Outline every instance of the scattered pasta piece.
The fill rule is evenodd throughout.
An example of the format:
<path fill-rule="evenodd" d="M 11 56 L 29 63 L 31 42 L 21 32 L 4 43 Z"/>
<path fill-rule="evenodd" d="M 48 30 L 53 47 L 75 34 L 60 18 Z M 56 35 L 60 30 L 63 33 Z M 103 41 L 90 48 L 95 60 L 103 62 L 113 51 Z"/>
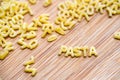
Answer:
<path fill-rule="evenodd" d="M 34 31 L 30 31 L 30 32 L 26 34 L 26 39 L 32 39 L 36 37 L 36 32 Z"/>
<path fill-rule="evenodd" d="M 31 40 L 27 47 L 32 50 L 33 49 L 37 47 L 38 45 L 38 41 L 36 40 Z"/>
<path fill-rule="evenodd" d="M 34 57 L 32 55 L 30 59 L 30 60 L 25 62 L 24 65 L 27 66 L 25 65 L 30 65 L 35 63 Z"/>
<path fill-rule="evenodd" d="M 96 51 L 95 47 L 92 46 L 90 49 L 89 56 L 90 58 L 92 55 L 97 56 L 98 56 Z"/>
<path fill-rule="evenodd" d="M 69 47 L 65 55 L 65 57 L 72 56 L 70 57 L 74 57 L 73 48 L 71 47 Z"/>
<path fill-rule="evenodd" d="M 28 0 L 31 4 L 35 4 L 36 2 L 36 0 Z"/>
<path fill-rule="evenodd" d="M 50 42 L 54 41 L 58 38 L 57 37 L 56 35 L 50 35 L 52 36 L 48 37 L 47 41 Z"/>
<path fill-rule="evenodd" d="M 65 31 L 60 27 L 56 27 L 58 28 L 55 28 L 55 30 L 58 34 L 63 35 L 65 35 Z"/>
<path fill-rule="evenodd" d="M 23 49 L 27 48 L 27 44 L 28 43 L 24 42 L 24 38 L 20 38 L 22 39 L 19 39 L 17 43 L 20 45 L 21 45 L 21 49 Z"/>
<path fill-rule="evenodd" d="M 8 50 L 2 50 L 4 51 L 0 51 L 0 60 L 2 60 L 6 58 L 9 53 Z"/>
<path fill-rule="evenodd" d="M 120 40 L 120 32 L 115 32 L 113 37 L 116 39 Z"/>
<path fill-rule="evenodd" d="M 47 7 L 51 5 L 52 4 L 52 0 L 44 0 L 46 1 L 42 4 L 46 7 Z"/>
<path fill-rule="evenodd" d="M 83 51 L 83 56 L 86 57 L 87 57 L 87 55 L 88 47 L 86 46 L 82 47 L 79 49 Z"/>
<path fill-rule="evenodd" d="M 58 55 L 60 56 L 62 53 L 66 53 L 68 48 L 67 47 L 67 46 L 62 45 L 60 49 L 60 51 Z"/>
<path fill-rule="evenodd" d="M 82 55 L 82 51 L 80 51 L 80 47 L 77 46 L 73 48 L 73 52 L 75 57 L 80 57 Z"/>
<path fill-rule="evenodd" d="M 25 72 L 30 73 L 31 73 L 31 76 L 35 76 L 37 72 L 37 69 L 29 67 L 31 66 L 29 65 L 28 64 L 25 68 Z"/>

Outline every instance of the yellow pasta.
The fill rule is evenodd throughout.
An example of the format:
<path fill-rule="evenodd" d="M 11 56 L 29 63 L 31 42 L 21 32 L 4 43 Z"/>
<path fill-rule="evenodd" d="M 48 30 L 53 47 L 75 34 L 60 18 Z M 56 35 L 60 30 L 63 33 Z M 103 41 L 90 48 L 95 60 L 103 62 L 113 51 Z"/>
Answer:
<path fill-rule="evenodd" d="M 56 35 L 50 35 L 52 36 L 48 37 L 47 41 L 50 42 L 54 41 L 58 38 L 57 37 Z"/>
<path fill-rule="evenodd" d="M 68 30 L 68 27 L 65 27 L 63 22 L 62 21 L 60 26 L 64 31 Z"/>
<path fill-rule="evenodd" d="M 9 28 L 11 27 L 5 26 L 1 28 L 0 32 L 3 37 L 8 37 L 9 33 L 10 33 Z"/>
<path fill-rule="evenodd" d="M 74 57 L 73 48 L 71 47 L 70 46 L 67 50 L 66 55 L 65 53 L 65 57 L 72 56 L 70 57 Z"/>
<path fill-rule="evenodd" d="M 112 17 L 112 15 L 118 13 L 116 11 L 109 7 L 107 7 L 107 9 L 109 17 Z"/>
<path fill-rule="evenodd" d="M 90 57 L 93 55 L 97 57 L 98 56 L 96 51 L 95 47 L 92 46 L 90 49 L 89 56 Z"/>
<path fill-rule="evenodd" d="M 38 30 L 38 28 L 34 26 L 34 25 L 33 21 L 27 28 L 27 31 L 34 31 Z"/>
<path fill-rule="evenodd" d="M 80 52 L 80 47 L 77 46 L 73 48 L 74 56 L 76 57 L 80 57 L 82 54 L 81 50 Z"/>
<path fill-rule="evenodd" d="M 8 50 L 3 49 L 5 50 L 1 51 L 0 52 L 0 60 L 2 60 L 6 58 L 9 53 Z"/>
<path fill-rule="evenodd" d="M 41 27 L 42 25 L 42 24 L 39 20 L 34 18 L 33 21 L 35 27 Z"/>
<path fill-rule="evenodd" d="M 62 53 L 66 53 L 68 49 L 67 46 L 62 45 L 60 49 L 60 51 L 58 55 L 60 56 Z"/>
<path fill-rule="evenodd" d="M 36 2 L 36 0 L 28 0 L 31 4 L 35 4 Z"/>
<path fill-rule="evenodd" d="M 23 49 L 27 48 L 27 43 L 24 42 L 24 38 L 20 38 L 22 39 L 19 39 L 17 43 L 20 45 L 21 45 L 21 49 Z"/>
<path fill-rule="evenodd" d="M 5 48 L 3 49 L 10 51 L 12 51 L 14 48 L 12 43 L 11 42 L 7 42 L 5 45 Z"/>
<path fill-rule="evenodd" d="M 101 3 L 97 3 L 96 8 L 96 12 L 101 12 L 99 13 L 103 14 L 103 11 L 106 6 L 105 5 Z"/>
<path fill-rule="evenodd" d="M 116 39 L 120 40 L 120 32 L 115 32 L 113 37 Z"/>
<path fill-rule="evenodd" d="M 28 73 L 31 73 L 31 76 L 35 76 L 37 72 L 37 69 L 29 67 L 31 66 L 29 65 L 26 66 L 24 71 Z"/>
<path fill-rule="evenodd" d="M 55 30 L 58 34 L 63 35 L 65 35 L 65 31 L 60 27 L 56 27 L 58 28 L 55 28 Z"/>
<path fill-rule="evenodd" d="M 4 37 L 0 35 L 0 46 L 5 47 L 5 46 L 7 42 Z"/>
<path fill-rule="evenodd" d="M 1 6 L 0 9 L 0 18 L 6 17 L 5 16 L 5 12 L 3 8 Z"/>
<path fill-rule="evenodd" d="M 44 0 L 46 1 L 42 4 L 46 7 L 49 6 L 52 4 L 52 0 Z"/>
<path fill-rule="evenodd" d="M 89 48 L 86 46 L 82 47 L 79 49 L 83 51 L 83 56 L 86 57 L 87 57 L 87 53 Z"/>
<path fill-rule="evenodd" d="M 42 28 L 43 31 L 47 29 L 51 29 L 49 30 L 54 31 L 54 29 L 53 25 L 49 23 L 50 24 L 44 24 Z"/>
<path fill-rule="evenodd" d="M 30 60 L 25 62 L 24 64 L 25 66 L 30 65 L 35 63 L 34 57 L 32 55 L 30 59 Z"/>
<path fill-rule="evenodd" d="M 94 13 L 94 7 L 92 5 L 88 5 L 86 11 L 86 13 L 90 16 L 92 16 Z"/>
<path fill-rule="evenodd" d="M 52 30 L 47 28 L 46 31 L 45 29 L 41 36 L 43 38 L 45 38 L 47 34 L 51 34 L 52 32 Z"/>
<path fill-rule="evenodd" d="M 66 7 L 64 3 L 60 3 L 58 6 L 59 11 L 60 10 L 63 10 L 63 12 L 65 8 L 66 10 Z"/>
<path fill-rule="evenodd" d="M 34 39 L 35 40 L 31 40 L 27 47 L 30 49 L 33 49 L 37 47 L 38 45 L 38 41 Z"/>
<path fill-rule="evenodd" d="M 31 39 L 36 37 L 36 32 L 34 31 L 30 31 L 30 32 L 26 34 L 26 39 Z"/>
<path fill-rule="evenodd" d="M 10 29 L 9 37 L 13 38 L 17 36 L 19 34 L 17 33 L 11 28 Z"/>

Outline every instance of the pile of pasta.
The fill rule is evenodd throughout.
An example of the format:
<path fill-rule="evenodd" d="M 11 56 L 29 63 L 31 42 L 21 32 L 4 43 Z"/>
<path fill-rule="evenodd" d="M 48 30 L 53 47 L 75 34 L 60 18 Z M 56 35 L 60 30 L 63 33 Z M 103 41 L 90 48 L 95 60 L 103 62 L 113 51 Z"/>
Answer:
<path fill-rule="evenodd" d="M 77 57 L 82 57 L 80 56 L 86 57 L 90 57 L 94 55 L 96 58 L 98 56 L 97 52 L 94 46 L 90 47 L 90 48 L 87 46 L 80 47 L 78 46 L 72 47 L 68 47 L 64 45 L 62 45 L 60 49 L 60 51 L 58 55 L 60 56 L 60 55 L 64 54 L 65 56 L 66 57 L 71 56 L 72 58 Z"/>
<path fill-rule="evenodd" d="M 4 59 L 9 53 L 10 51 L 14 50 L 13 45 L 12 43 L 7 41 L 6 38 L 8 37 L 13 38 L 19 35 L 22 35 L 26 33 L 26 32 L 30 34 L 31 33 L 34 31 L 30 29 L 32 28 L 28 27 L 26 30 L 26 24 L 22 21 L 24 20 L 24 16 L 26 13 L 30 13 L 32 15 L 31 9 L 30 8 L 27 3 L 23 2 L 21 2 L 14 0 L 4 0 L 1 2 L 0 9 L 0 45 L 2 48 L 2 50 L 0 52 L 0 59 Z M 31 41 L 30 44 L 33 42 L 35 41 Z M 22 48 L 24 48 L 23 46 Z"/>
<path fill-rule="evenodd" d="M 37 72 L 37 69 L 35 68 L 31 68 L 31 66 L 30 65 L 35 63 L 35 60 L 33 56 L 31 56 L 30 60 L 25 62 L 24 64 L 25 68 L 25 70 L 24 71 L 28 73 L 31 73 L 31 76 L 35 76 Z"/>
<path fill-rule="evenodd" d="M 55 22 L 58 26 L 59 24 L 61 28 L 65 31 L 73 28 L 76 23 L 76 22 L 80 21 L 79 22 L 84 18 L 88 21 L 90 20 L 90 16 L 94 15 L 95 13 L 99 13 L 98 12 L 102 14 L 106 11 L 108 12 L 109 17 L 112 17 L 114 15 L 120 14 L 120 0 L 75 0 L 73 1 L 67 0 L 64 2 L 59 4 L 58 7 L 59 13 L 58 11 L 57 18 L 56 17 Z"/>

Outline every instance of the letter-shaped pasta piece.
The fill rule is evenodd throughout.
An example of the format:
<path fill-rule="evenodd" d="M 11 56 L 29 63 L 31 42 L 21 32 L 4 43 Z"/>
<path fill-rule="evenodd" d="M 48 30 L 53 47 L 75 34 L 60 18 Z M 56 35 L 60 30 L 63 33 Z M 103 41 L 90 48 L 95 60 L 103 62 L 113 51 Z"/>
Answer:
<path fill-rule="evenodd" d="M 29 67 L 31 66 L 29 65 L 28 64 L 25 68 L 25 72 L 30 73 L 32 73 L 31 76 L 35 76 L 37 72 L 37 69 Z"/>
<path fill-rule="evenodd" d="M 4 37 L 8 37 L 9 33 L 10 33 L 9 28 L 7 25 L 1 28 L 1 35 Z"/>
<path fill-rule="evenodd" d="M 55 28 L 55 30 L 58 34 L 63 35 L 65 35 L 65 31 L 60 27 L 56 27 L 58 28 Z"/>
<path fill-rule="evenodd" d="M 36 0 L 28 0 L 31 4 L 35 4 L 36 2 Z"/>
<path fill-rule="evenodd" d="M 60 49 L 60 51 L 58 55 L 60 56 L 62 53 L 66 53 L 68 49 L 67 46 L 62 45 Z"/>
<path fill-rule="evenodd" d="M 42 28 L 43 31 L 47 29 L 51 29 L 49 30 L 54 31 L 54 29 L 53 25 L 49 23 L 50 24 L 44 24 Z"/>
<path fill-rule="evenodd" d="M 36 32 L 34 31 L 30 31 L 30 32 L 26 34 L 26 38 L 28 39 L 31 39 L 36 37 Z"/>
<path fill-rule="evenodd" d="M 68 29 L 70 30 L 71 29 L 75 26 L 76 22 L 77 21 L 74 21 L 70 22 Z"/>
<path fill-rule="evenodd" d="M 28 48 L 32 50 L 33 49 L 37 47 L 38 45 L 38 41 L 36 40 L 31 40 L 29 44 L 28 43 Z"/>
<path fill-rule="evenodd" d="M 52 32 L 53 31 L 47 28 L 42 34 L 41 37 L 44 38 L 45 38 L 47 34 L 51 34 Z"/>
<path fill-rule="evenodd" d="M 98 56 L 96 51 L 95 47 L 92 46 L 90 49 L 89 56 L 90 58 L 93 54 L 96 58 Z"/>
<path fill-rule="evenodd" d="M 3 8 L 1 6 L 0 9 L 0 18 L 6 17 L 5 16 L 5 12 Z"/>
<path fill-rule="evenodd" d="M 28 8 L 29 13 L 32 17 L 34 14 L 30 7 L 28 7 Z"/>
<path fill-rule="evenodd" d="M 77 46 L 73 48 L 74 56 L 76 57 L 80 57 L 82 54 L 81 50 L 80 52 L 80 47 Z"/>
<path fill-rule="evenodd" d="M 96 12 L 100 11 L 101 15 L 103 12 L 103 10 L 106 6 L 105 5 L 101 3 L 97 3 L 96 7 L 94 8 L 96 8 Z"/>
<path fill-rule="evenodd" d="M 73 58 L 74 57 L 73 48 L 71 47 L 70 46 L 67 50 L 67 51 L 65 55 L 65 57 L 71 56 Z"/>
<path fill-rule="evenodd" d="M 4 50 L 0 52 L 0 60 L 2 60 L 6 58 L 9 53 L 8 50 Z"/>
<path fill-rule="evenodd" d="M 52 0 L 45 0 L 44 5 L 46 7 L 51 5 L 52 4 Z"/>
<path fill-rule="evenodd" d="M 27 48 L 27 43 L 24 42 L 24 38 L 20 38 L 22 39 L 19 39 L 17 43 L 20 45 L 21 45 L 21 49 L 23 49 Z"/>
<path fill-rule="evenodd" d="M 120 32 L 115 32 L 113 37 L 116 39 L 120 40 Z"/>
<path fill-rule="evenodd" d="M 10 31 L 9 36 L 12 38 L 16 37 L 18 33 L 16 33 L 11 27 Z"/>
<path fill-rule="evenodd" d="M 54 41 L 58 38 L 57 37 L 56 35 L 51 35 L 53 36 L 48 37 L 47 41 L 50 42 Z"/>
<path fill-rule="evenodd" d="M 116 11 L 109 7 L 107 7 L 107 10 L 109 17 L 112 17 L 112 15 L 118 13 Z"/>
<path fill-rule="evenodd" d="M 64 3 L 60 3 L 58 6 L 58 10 L 63 11 L 67 8 L 66 7 Z"/>
<path fill-rule="evenodd" d="M 35 24 L 33 22 L 27 27 L 27 31 L 34 31 L 39 29 L 33 25 Z"/>
<path fill-rule="evenodd" d="M 80 50 L 83 51 L 83 56 L 86 57 L 87 57 L 88 47 L 86 46 L 82 47 L 80 47 Z"/>
<path fill-rule="evenodd" d="M 0 44 L 2 47 L 6 47 L 5 46 L 7 42 L 6 42 L 5 38 L 2 37 L 4 36 L 0 36 Z"/>
<path fill-rule="evenodd" d="M 88 5 L 87 8 L 87 10 L 86 11 L 89 16 L 92 16 L 94 13 L 94 7 L 92 5 Z"/>
<path fill-rule="evenodd" d="M 32 55 L 30 59 L 30 60 L 25 62 L 24 65 L 27 66 L 25 65 L 30 65 L 35 63 L 34 57 Z"/>
<path fill-rule="evenodd" d="M 35 19 L 34 17 L 33 22 L 35 27 L 41 27 L 42 25 L 42 24 L 39 20 L 35 20 Z"/>
<path fill-rule="evenodd" d="M 64 23 L 62 22 L 61 21 L 60 26 L 64 31 L 68 30 L 68 28 L 64 26 Z"/>
<path fill-rule="evenodd" d="M 86 20 L 89 21 L 90 19 L 90 18 L 87 13 L 83 12 L 81 12 L 79 17 L 79 21 L 81 21 L 84 16 Z"/>
<path fill-rule="evenodd" d="M 12 51 L 14 48 L 12 43 L 11 42 L 7 42 L 5 45 L 5 48 L 3 48 L 9 51 Z"/>

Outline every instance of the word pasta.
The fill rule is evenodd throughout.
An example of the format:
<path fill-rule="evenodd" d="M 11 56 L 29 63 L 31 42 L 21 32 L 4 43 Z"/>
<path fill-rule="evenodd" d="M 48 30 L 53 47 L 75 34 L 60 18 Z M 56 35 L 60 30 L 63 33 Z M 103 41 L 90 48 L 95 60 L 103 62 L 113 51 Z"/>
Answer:
<path fill-rule="evenodd" d="M 91 46 L 93 47 L 88 48 L 87 46 L 81 47 L 75 46 L 77 47 L 71 48 L 73 47 L 69 47 L 62 45 L 64 46 L 61 46 L 59 54 L 58 53 L 59 56 L 63 54 L 65 55 L 65 57 L 71 56 L 72 57 L 82 57 L 80 56 L 88 57 L 86 56 L 91 57 L 93 55 L 97 57 L 98 55 L 96 51 L 95 47 Z"/>

